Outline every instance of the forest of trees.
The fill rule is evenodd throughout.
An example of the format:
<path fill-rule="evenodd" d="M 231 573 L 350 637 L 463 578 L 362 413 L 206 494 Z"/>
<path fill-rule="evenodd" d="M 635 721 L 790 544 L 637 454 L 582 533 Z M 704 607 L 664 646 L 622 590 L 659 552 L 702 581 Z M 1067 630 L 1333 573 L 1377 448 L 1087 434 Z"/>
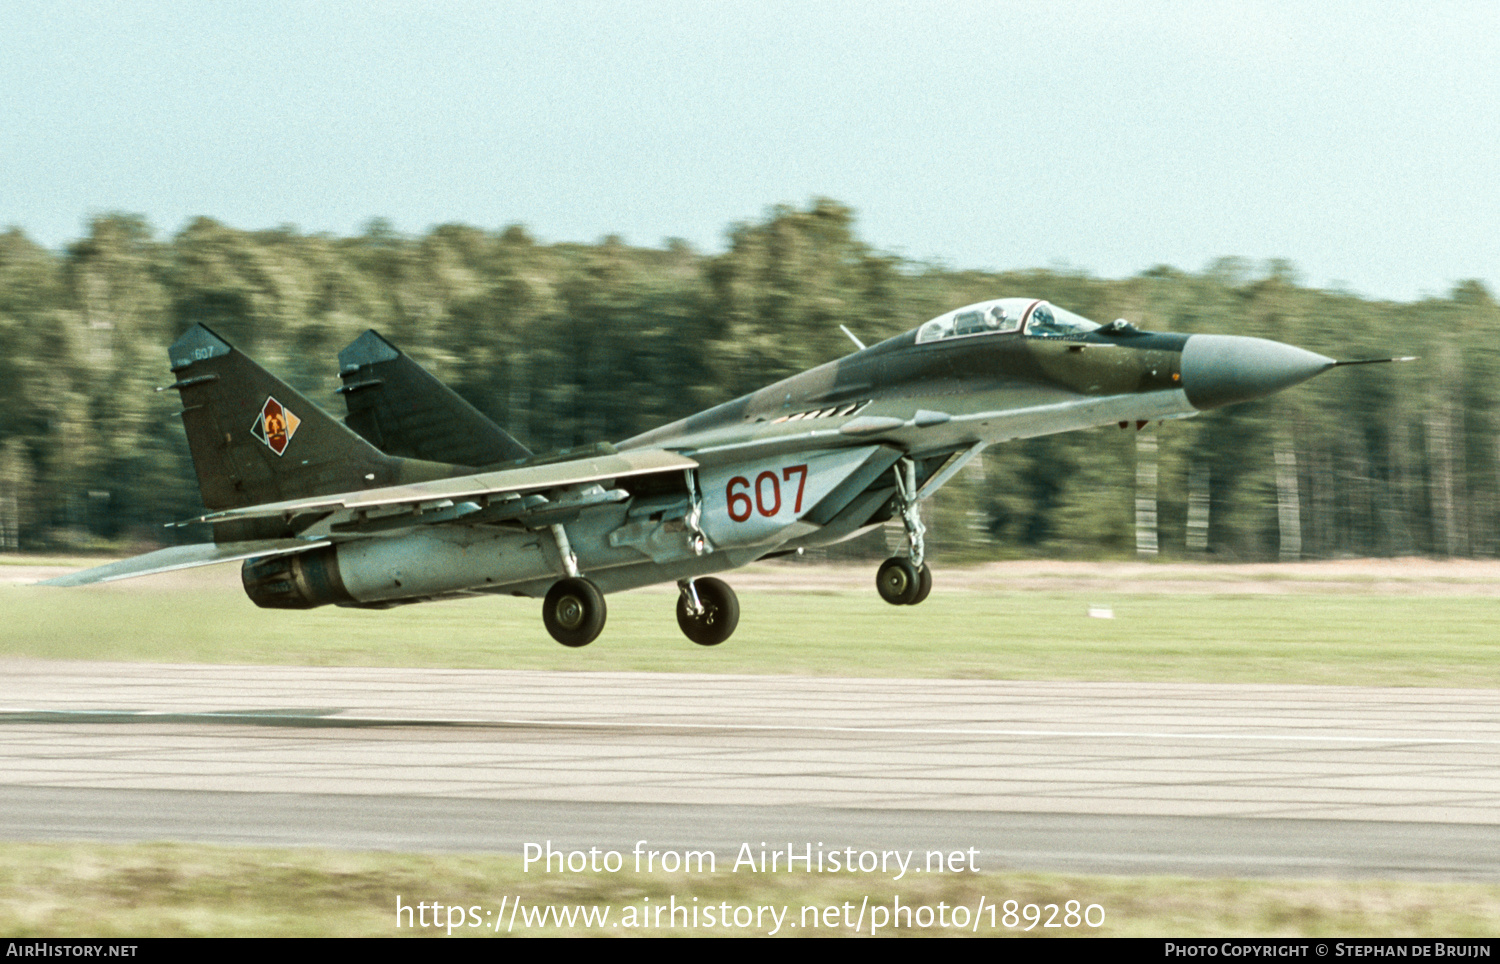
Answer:
<path fill-rule="evenodd" d="M 62 253 L 42 248 L 15 227 L 0 235 L 0 550 L 136 549 L 173 540 L 201 541 L 208 533 L 162 527 L 201 509 L 173 394 L 152 389 L 170 382 L 164 349 L 187 325 L 202 321 L 341 417 L 335 353 L 368 327 L 377 329 L 536 451 L 621 439 L 851 351 L 840 323 L 871 344 L 958 305 L 1001 296 L 1037 296 L 1104 323 L 1119 316 L 1152 330 L 1259 335 L 1342 358 L 1417 354 L 1418 364 L 1342 369 L 1265 401 L 1126 433 L 1112 427 L 994 447 L 934 499 L 932 544 L 937 557 L 1126 556 L 1155 551 L 1166 557 L 1238 560 L 1410 555 L 1495 556 L 1500 550 L 1500 309 L 1482 283 L 1462 282 L 1447 297 L 1402 305 L 1302 287 L 1291 265 L 1222 259 L 1198 275 L 1164 267 L 1116 281 L 1060 269 L 986 273 L 904 261 L 859 241 L 851 209 L 821 199 L 802 209 L 776 206 L 759 221 L 733 225 L 723 254 L 704 254 L 679 241 L 644 249 L 608 237 L 596 244 L 540 244 L 518 225 L 495 232 L 449 224 L 411 238 L 376 220 L 356 237 L 236 230 L 203 217 L 165 240 L 138 216 L 101 215 Z"/>

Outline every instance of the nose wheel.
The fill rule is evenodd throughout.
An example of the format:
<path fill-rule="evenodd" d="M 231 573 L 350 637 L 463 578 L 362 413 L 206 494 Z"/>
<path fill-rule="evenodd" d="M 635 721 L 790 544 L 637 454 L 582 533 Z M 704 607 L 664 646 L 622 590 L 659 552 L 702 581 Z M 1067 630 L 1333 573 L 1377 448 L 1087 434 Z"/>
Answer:
<path fill-rule="evenodd" d="M 679 626 L 688 638 L 699 645 L 714 646 L 726 641 L 737 627 L 739 608 L 737 597 L 731 587 L 716 578 L 706 577 L 679 582 L 680 593 L 676 609 Z"/>
<path fill-rule="evenodd" d="M 543 620 L 548 631 L 556 641 L 567 647 L 583 647 L 597 638 L 605 625 L 606 607 L 603 595 L 593 583 L 584 578 L 567 578 L 558 581 L 548 592 L 544 602 Z"/>
<path fill-rule="evenodd" d="M 884 600 L 893 605 L 916 605 L 925 600 L 931 591 L 933 582 L 930 569 L 925 562 L 918 568 L 906 557 L 891 557 L 883 563 L 877 573 L 877 589 Z"/>

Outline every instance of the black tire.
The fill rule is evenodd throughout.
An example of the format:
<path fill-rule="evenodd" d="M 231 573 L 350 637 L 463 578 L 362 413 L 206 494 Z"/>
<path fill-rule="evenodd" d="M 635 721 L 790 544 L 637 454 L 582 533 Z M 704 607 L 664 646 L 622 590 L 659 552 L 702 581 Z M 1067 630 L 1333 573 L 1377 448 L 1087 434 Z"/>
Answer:
<path fill-rule="evenodd" d="M 704 612 L 696 616 L 689 611 L 686 599 L 680 593 L 677 605 L 677 620 L 682 632 L 692 641 L 703 646 L 715 646 L 727 640 L 736 629 L 739 616 L 739 605 L 736 595 L 730 586 L 718 579 L 709 577 L 695 580 L 694 585 Z"/>
<path fill-rule="evenodd" d="M 924 562 L 918 572 L 919 584 L 918 591 L 914 597 L 908 605 L 917 605 L 923 602 L 930 594 L 933 584 L 933 577 L 929 566 Z"/>
<path fill-rule="evenodd" d="M 549 590 L 545 599 L 543 617 L 546 628 L 555 640 L 567 647 L 582 647 L 593 641 L 602 631 L 606 618 L 606 607 L 603 595 L 595 585 L 583 578 L 567 578 L 559 581 Z"/>
<path fill-rule="evenodd" d="M 877 574 L 877 589 L 884 600 L 893 605 L 907 605 L 912 603 L 920 590 L 920 577 L 918 571 L 906 557 L 893 557 L 886 560 L 880 567 Z"/>

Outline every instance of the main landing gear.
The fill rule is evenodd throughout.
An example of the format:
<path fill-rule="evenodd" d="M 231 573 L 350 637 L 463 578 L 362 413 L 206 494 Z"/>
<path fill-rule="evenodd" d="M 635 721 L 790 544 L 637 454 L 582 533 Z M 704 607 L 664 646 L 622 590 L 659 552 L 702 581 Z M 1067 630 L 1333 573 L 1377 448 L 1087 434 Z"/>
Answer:
<path fill-rule="evenodd" d="M 550 528 L 556 543 L 557 552 L 567 577 L 560 580 L 551 587 L 544 600 L 543 620 L 548 632 L 562 645 L 576 648 L 589 644 L 602 632 L 606 619 L 606 607 L 603 595 L 596 585 L 580 575 L 576 556 L 573 551 L 565 529 L 561 524 L 554 524 Z"/>
<path fill-rule="evenodd" d="M 602 631 L 606 618 L 606 607 L 603 595 L 597 587 L 587 579 L 571 577 L 560 580 L 554 584 L 545 597 L 543 619 L 548 632 L 562 645 L 570 647 L 582 647 L 593 641 Z"/>
<path fill-rule="evenodd" d="M 711 577 L 678 581 L 680 593 L 676 609 L 679 627 L 688 638 L 699 645 L 714 646 L 726 641 L 736 629 L 739 616 L 739 604 L 733 589 L 722 581 Z"/>
<path fill-rule="evenodd" d="M 567 575 L 552 585 L 545 597 L 543 619 L 549 634 L 565 647 L 582 647 L 596 639 L 602 631 L 607 616 L 603 595 L 596 585 L 582 576 L 566 530 L 562 524 L 552 524 L 551 529 L 562 570 Z M 676 610 L 679 627 L 690 640 L 702 646 L 715 646 L 730 638 L 737 626 L 740 608 L 735 593 L 727 584 L 716 578 L 705 577 L 678 580 L 679 594 Z M 692 536 L 691 546 L 697 556 L 713 550 L 699 524 L 702 514 L 702 502 L 694 471 L 690 469 L 685 472 L 693 506 L 685 521 Z"/>
<path fill-rule="evenodd" d="M 898 490 L 897 504 L 910 546 L 909 557 L 891 557 L 881 564 L 877 574 L 877 589 L 884 600 L 894 605 L 916 605 L 925 600 L 931 592 L 933 581 L 930 569 L 925 561 L 925 527 L 920 518 L 914 464 L 910 459 L 901 459 L 894 468 Z"/>
<path fill-rule="evenodd" d="M 560 579 L 549 591 L 544 601 L 543 620 L 550 635 L 562 645 L 575 648 L 587 645 L 601 634 L 606 618 L 606 605 L 602 593 L 592 582 L 579 576 Z M 678 582 L 680 592 L 676 607 L 678 625 L 690 640 L 702 646 L 715 646 L 727 640 L 736 629 L 739 617 L 739 603 L 732 588 L 719 579 L 706 577 Z"/>
<path fill-rule="evenodd" d="M 903 557 L 893 557 L 886 560 L 880 567 L 877 574 L 877 589 L 884 600 L 894 605 L 916 605 L 925 600 L 931 591 L 933 582 L 930 568 L 924 563 L 919 567 L 913 565 L 910 559 Z"/>

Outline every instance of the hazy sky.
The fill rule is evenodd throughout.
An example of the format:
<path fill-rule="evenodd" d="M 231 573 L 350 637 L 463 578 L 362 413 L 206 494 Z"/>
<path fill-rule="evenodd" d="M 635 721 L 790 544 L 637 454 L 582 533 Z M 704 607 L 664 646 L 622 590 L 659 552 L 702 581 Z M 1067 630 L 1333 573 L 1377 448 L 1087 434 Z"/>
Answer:
<path fill-rule="evenodd" d="M 116 209 L 144 214 L 164 237 L 200 214 L 246 229 L 292 224 L 307 232 L 353 233 L 375 215 L 412 234 L 447 221 L 493 228 L 521 221 L 542 239 L 592 241 L 610 232 L 647 246 L 676 235 L 712 252 L 732 221 L 760 218 L 767 206 L 830 196 L 856 209 L 860 236 L 876 248 L 961 268 L 1004 269 L 1068 264 L 1106 277 L 1128 276 L 1160 262 L 1195 271 L 1219 256 L 1292 259 L 1310 282 L 1405 301 L 1475 276 L 1500 289 L 1500 3 L 1155 3 L 639 2 L 89 2 L 6 0 L 0 7 L 0 220 L 53 247 L 78 237 L 89 214 Z"/>

